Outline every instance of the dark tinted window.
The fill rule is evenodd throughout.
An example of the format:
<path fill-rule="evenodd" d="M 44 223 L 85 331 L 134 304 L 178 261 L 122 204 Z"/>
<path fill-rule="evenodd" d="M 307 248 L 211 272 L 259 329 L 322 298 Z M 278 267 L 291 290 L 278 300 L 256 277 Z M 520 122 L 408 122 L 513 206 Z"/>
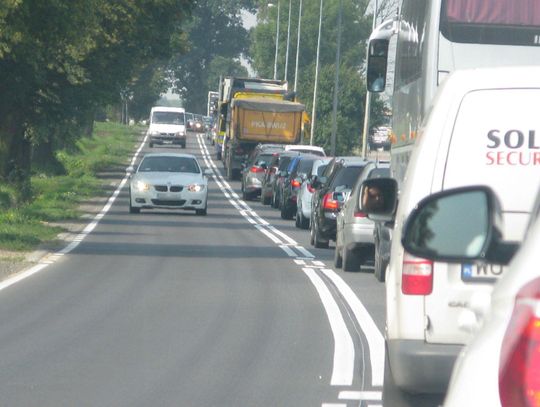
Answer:
<path fill-rule="evenodd" d="M 441 30 L 444 36 L 451 41 L 465 43 L 516 45 L 537 45 L 536 40 L 540 26 L 540 2 L 536 0 L 493 0 L 489 1 L 481 0 L 447 0 L 443 2 L 441 16 Z"/>
<path fill-rule="evenodd" d="M 320 177 L 324 172 L 328 165 L 329 164 L 324 164 L 320 165 L 317 169 L 317 176 L 319 176 Z"/>
<path fill-rule="evenodd" d="M 281 156 L 279 163 L 278 170 L 281 171 L 285 171 L 287 168 L 293 157 L 289 156 Z"/>
<path fill-rule="evenodd" d="M 369 174 L 368 178 L 386 178 L 390 177 L 390 169 L 388 168 L 374 168 Z"/>
<path fill-rule="evenodd" d="M 159 124 L 171 124 L 184 125 L 184 113 L 179 112 L 175 112 L 155 111 L 152 118 L 152 123 Z"/>
<path fill-rule="evenodd" d="M 339 171 L 333 179 L 331 187 L 334 188 L 340 186 L 344 186 L 352 189 L 355 183 L 362 171 L 364 167 L 344 167 L 337 171 Z"/>
<path fill-rule="evenodd" d="M 271 154 L 260 154 L 256 159 L 254 163 L 256 165 L 260 165 L 260 163 L 264 162 L 268 164 L 270 163 L 273 157 L 273 155 Z"/>
<path fill-rule="evenodd" d="M 310 173 L 315 159 L 301 159 L 296 171 L 298 175 L 299 174 L 303 174 L 305 175 Z"/>

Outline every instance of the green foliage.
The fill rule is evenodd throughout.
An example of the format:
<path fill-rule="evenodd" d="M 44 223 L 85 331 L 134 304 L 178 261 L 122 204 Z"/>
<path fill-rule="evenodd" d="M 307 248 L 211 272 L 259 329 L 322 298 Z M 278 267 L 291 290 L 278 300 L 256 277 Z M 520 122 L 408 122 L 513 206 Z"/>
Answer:
<path fill-rule="evenodd" d="M 371 16 L 366 13 L 369 1 L 365 0 L 343 1 L 342 30 L 337 122 L 336 154 L 353 154 L 359 145 L 363 126 L 364 110 L 366 94 L 365 79 L 361 73 L 365 61 L 365 46 L 372 27 Z M 330 152 L 332 127 L 332 115 L 338 29 L 337 24 L 340 0 L 324 0 L 322 23 L 319 76 L 315 133 L 315 142 Z M 299 100 L 305 103 L 310 116 L 312 111 L 319 18 L 320 2 L 303 0 L 303 4 L 300 42 L 298 87 L 297 92 Z M 277 7 L 268 7 L 268 2 L 261 0 L 259 4 L 258 24 L 251 32 L 250 56 L 253 66 L 261 77 L 272 77 L 274 66 L 277 17 Z M 295 63 L 296 61 L 299 0 L 293 0 L 291 12 L 291 32 L 287 78 L 290 84 L 294 82 Z M 282 0 L 280 4 L 280 23 L 278 63 L 278 78 L 284 78 L 286 51 L 288 11 L 288 2 Z M 382 113 L 382 105 L 378 100 L 372 103 L 372 120 L 377 120 Z"/>
<path fill-rule="evenodd" d="M 216 91 L 215 81 L 216 73 L 213 69 L 213 63 L 223 66 L 223 59 L 227 60 L 228 68 L 238 66 L 238 57 L 247 51 L 249 44 L 249 36 L 242 23 L 241 9 L 253 9 L 253 0 L 199 0 L 193 12 L 192 17 L 186 29 L 188 34 L 189 50 L 186 54 L 174 58 L 171 63 L 171 70 L 174 74 L 176 91 L 184 99 L 186 110 L 198 113 L 206 112 L 208 90 Z M 215 57 L 221 57 L 217 62 Z"/>
<path fill-rule="evenodd" d="M 102 171 L 125 167 L 136 143 L 141 128 L 130 128 L 113 123 L 97 123 L 93 137 L 80 139 L 76 144 L 76 149 L 58 151 L 59 160 L 65 167 L 66 175 L 56 176 L 37 174 L 31 178 L 32 200 L 26 203 L 22 203 L 15 188 L 0 183 L 0 244 L 0 248 L 12 250 L 26 250 L 34 248 L 37 244 L 54 238 L 62 229 L 50 226 L 47 222 L 76 218 L 80 215 L 78 207 L 81 202 L 90 197 L 103 196 L 106 192 L 102 182 L 96 174 Z"/>

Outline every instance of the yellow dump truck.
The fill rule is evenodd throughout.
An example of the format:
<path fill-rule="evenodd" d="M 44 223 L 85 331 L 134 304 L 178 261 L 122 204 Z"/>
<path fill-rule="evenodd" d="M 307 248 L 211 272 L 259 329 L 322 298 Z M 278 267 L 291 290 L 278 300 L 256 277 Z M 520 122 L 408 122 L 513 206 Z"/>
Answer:
<path fill-rule="evenodd" d="M 288 100 L 287 83 L 283 81 L 249 78 L 225 78 L 220 89 L 220 127 L 225 136 L 222 148 L 222 159 L 229 179 L 236 179 L 239 175 L 243 164 L 248 156 L 258 143 L 297 144 L 301 140 L 303 127 L 302 121 L 305 108 L 303 104 Z"/>

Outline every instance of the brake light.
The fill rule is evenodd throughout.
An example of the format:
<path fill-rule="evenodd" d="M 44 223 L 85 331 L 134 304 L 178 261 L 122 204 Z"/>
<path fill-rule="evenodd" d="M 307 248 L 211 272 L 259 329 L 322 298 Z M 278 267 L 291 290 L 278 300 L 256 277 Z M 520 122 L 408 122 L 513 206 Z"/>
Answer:
<path fill-rule="evenodd" d="M 524 286 L 517 295 L 512 315 L 502 343 L 499 367 L 499 390 L 500 400 L 503 407 L 515 406 L 534 407 L 540 406 L 540 279 L 536 279 Z"/>
<path fill-rule="evenodd" d="M 307 189 L 310 193 L 314 193 L 315 189 L 312 187 L 311 183 L 308 183 L 307 185 Z"/>
<path fill-rule="evenodd" d="M 365 212 L 359 211 L 355 211 L 354 213 L 354 217 L 357 218 L 367 218 L 367 214 Z"/>
<path fill-rule="evenodd" d="M 263 168 L 257 166 L 253 166 L 250 168 L 250 172 L 253 173 L 261 173 L 265 171 Z"/>
<path fill-rule="evenodd" d="M 298 180 L 294 179 L 295 180 L 291 180 L 291 186 L 294 188 L 300 188 L 301 184 L 302 183 Z"/>
<path fill-rule="evenodd" d="M 339 210 L 339 203 L 337 200 L 333 199 L 333 193 L 331 192 L 324 195 L 322 203 L 322 206 L 325 211 L 329 211 L 333 212 Z"/>
<path fill-rule="evenodd" d="M 402 272 L 402 293 L 406 295 L 427 295 L 431 294 L 433 287 L 433 262 L 429 260 L 416 257 L 404 252 Z"/>

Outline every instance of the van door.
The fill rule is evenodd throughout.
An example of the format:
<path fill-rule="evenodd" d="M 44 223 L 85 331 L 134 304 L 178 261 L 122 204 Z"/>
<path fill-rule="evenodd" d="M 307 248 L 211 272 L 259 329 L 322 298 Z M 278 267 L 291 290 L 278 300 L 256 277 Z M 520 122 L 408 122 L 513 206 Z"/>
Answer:
<path fill-rule="evenodd" d="M 504 221 L 504 240 L 522 240 L 536 192 L 540 185 L 540 117 L 537 106 L 540 99 L 540 89 L 484 89 L 467 93 L 463 98 L 457 113 L 447 151 L 442 181 L 442 190 L 467 185 L 490 185 L 501 199 Z M 480 291 L 491 292 L 493 284 L 504 271 L 502 267 L 494 265 L 479 267 L 475 265 L 451 265 L 436 263 L 434 271 L 434 281 L 433 294 L 425 297 L 425 308 L 428 321 L 425 340 L 436 343 L 465 343 L 470 336 L 458 328 L 458 320 L 471 301 L 473 294 Z M 440 184 L 433 189 L 441 189 Z"/>

